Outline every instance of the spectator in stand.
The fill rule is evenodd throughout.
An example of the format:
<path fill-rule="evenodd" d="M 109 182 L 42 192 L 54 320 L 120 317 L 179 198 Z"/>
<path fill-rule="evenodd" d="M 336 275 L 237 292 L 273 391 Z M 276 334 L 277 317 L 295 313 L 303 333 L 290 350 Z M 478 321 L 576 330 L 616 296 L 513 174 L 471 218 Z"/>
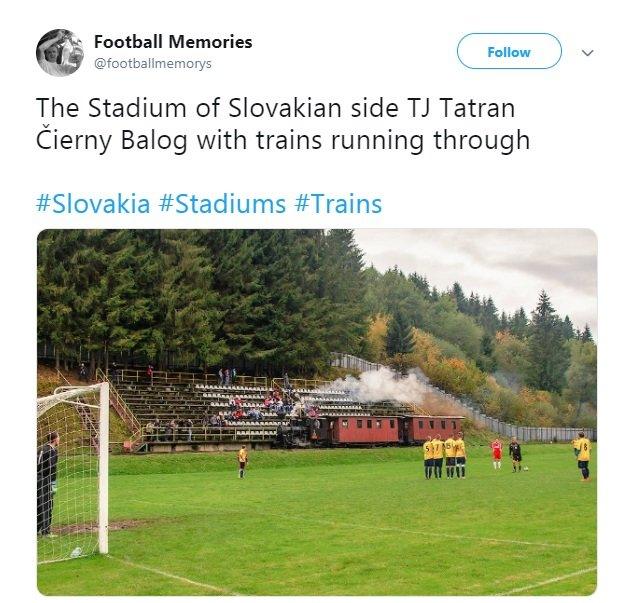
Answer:
<path fill-rule="evenodd" d="M 187 441 L 190 442 L 192 441 L 193 426 L 193 422 L 190 418 L 186 420 L 187 434 Z"/>
<path fill-rule="evenodd" d="M 154 422 L 154 440 L 158 440 L 158 442 L 161 438 L 161 434 L 162 428 L 160 420 L 156 417 L 156 418 Z"/>
<path fill-rule="evenodd" d="M 229 386 L 231 384 L 231 380 L 230 373 L 229 369 L 225 369 L 224 374 L 224 382 L 225 386 Z"/>
<path fill-rule="evenodd" d="M 236 368 L 234 366 L 231 370 L 231 384 L 234 385 L 237 374 Z"/>
<path fill-rule="evenodd" d="M 79 368 L 79 379 L 85 381 L 87 380 L 87 376 L 86 367 L 84 362 L 81 362 Z"/>
<path fill-rule="evenodd" d="M 264 399 L 263 404 L 265 410 L 269 410 L 272 404 L 273 400 L 271 397 L 268 396 Z"/>
<path fill-rule="evenodd" d="M 218 373 L 218 385 L 221 386 L 224 384 L 224 378 L 223 369 L 221 368 L 219 368 Z"/>
<path fill-rule="evenodd" d="M 286 390 L 287 391 L 292 389 L 291 386 L 287 372 L 284 372 L 283 380 L 284 386 L 284 390 Z"/>
<path fill-rule="evenodd" d="M 236 403 L 235 398 L 233 395 L 229 400 L 229 410 L 232 411 L 236 408 Z"/>
<path fill-rule="evenodd" d="M 110 371 L 110 375 L 113 382 L 116 383 L 118 382 L 118 367 L 115 361 L 111 365 Z"/>
<path fill-rule="evenodd" d="M 241 408 L 236 408 L 232 414 L 233 417 L 235 421 L 237 421 L 241 420 L 244 416 L 244 414 Z"/>
<path fill-rule="evenodd" d="M 153 441 L 155 426 L 153 422 L 149 421 L 145 427 L 144 432 L 146 441 L 149 442 Z"/>
<path fill-rule="evenodd" d="M 174 421 L 170 421 L 172 422 L 167 423 L 164 429 L 164 441 L 173 441 L 173 435 L 174 431 L 173 424 L 174 426 Z"/>
<path fill-rule="evenodd" d="M 154 368 L 152 364 L 150 362 L 147 367 L 146 374 L 152 386 L 153 384 Z"/>
<path fill-rule="evenodd" d="M 178 432 L 178 427 L 177 423 L 174 419 L 170 422 L 172 442 L 173 440 L 174 442 L 177 438 Z"/>

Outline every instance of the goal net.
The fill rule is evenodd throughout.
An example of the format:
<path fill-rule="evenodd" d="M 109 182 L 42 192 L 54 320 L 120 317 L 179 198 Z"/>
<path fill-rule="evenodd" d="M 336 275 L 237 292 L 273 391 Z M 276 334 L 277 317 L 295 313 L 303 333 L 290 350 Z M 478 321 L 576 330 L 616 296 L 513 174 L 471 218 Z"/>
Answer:
<path fill-rule="evenodd" d="M 54 395 L 37 399 L 37 563 L 46 563 L 90 555 L 97 552 L 108 553 L 108 415 L 109 409 L 108 382 L 90 386 L 57 388 Z"/>

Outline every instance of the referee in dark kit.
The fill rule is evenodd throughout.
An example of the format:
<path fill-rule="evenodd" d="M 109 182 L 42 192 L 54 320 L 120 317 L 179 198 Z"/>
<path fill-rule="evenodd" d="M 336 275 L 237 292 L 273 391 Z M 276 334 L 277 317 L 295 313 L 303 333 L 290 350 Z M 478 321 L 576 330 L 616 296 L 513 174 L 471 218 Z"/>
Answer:
<path fill-rule="evenodd" d="M 40 447 L 37 454 L 37 533 L 46 536 L 50 536 L 50 529 L 52 521 L 53 501 L 53 497 L 56 491 L 56 475 L 58 455 L 57 449 L 60 441 L 59 432 L 53 431 L 47 435 L 47 442 Z"/>

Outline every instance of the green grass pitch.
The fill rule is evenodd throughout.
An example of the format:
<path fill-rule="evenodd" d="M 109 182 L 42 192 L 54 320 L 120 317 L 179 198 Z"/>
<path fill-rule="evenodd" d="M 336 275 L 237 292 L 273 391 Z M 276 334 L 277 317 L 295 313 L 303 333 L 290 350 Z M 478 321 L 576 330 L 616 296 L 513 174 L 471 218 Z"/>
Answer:
<path fill-rule="evenodd" d="M 514 475 L 507 456 L 500 471 L 494 471 L 486 447 L 468 447 L 467 480 L 447 480 L 424 480 L 421 448 L 251 452 L 247 478 L 238 480 L 235 453 L 111 457 L 110 521 L 136 520 L 134 527 L 110 531 L 110 556 L 95 556 L 38 566 L 38 589 L 45 594 L 90 595 L 203 595 L 242 594 L 265 595 L 462 595 L 514 594 L 533 595 L 590 594 L 596 589 L 596 454 L 591 463 L 593 481 L 582 483 L 570 445 L 524 445 L 524 465 L 530 469 Z"/>

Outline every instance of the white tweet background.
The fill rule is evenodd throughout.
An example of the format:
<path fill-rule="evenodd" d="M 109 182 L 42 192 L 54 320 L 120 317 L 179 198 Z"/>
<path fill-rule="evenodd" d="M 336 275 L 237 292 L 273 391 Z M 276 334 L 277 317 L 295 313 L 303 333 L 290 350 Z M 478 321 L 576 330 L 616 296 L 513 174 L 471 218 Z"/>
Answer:
<path fill-rule="evenodd" d="M 599 598 L 615 591 L 617 557 L 608 553 L 618 521 L 615 498 L 604 494 L 617 486 L 617 467 L 610 442 L 620 413 L 618 378 L 620 327 L 620 221 L 618 217 L 621 123 L 614 92 L 620 81 L 620 31 L 616 30 L 612 2 L 386 2 L 319 1 L 309 2 L 116 2 L 57 5 L 33 2 L 17 7 L 18 22 L 10 22 L 3 95 L 3 174 L 10 181 L 2 219 L 3 309 L 3 481 L 10 496 L 3 497 L 3 553 L 12 560 L 4 591 L 19 600 L 37 596 L 35 586 L 33 457 L 36 318 L 36 235 L 45 228 L 141 228 L 336 227 L 365 228 L 571 227 L 594 229 L 599 241 L 600 455 Z M 249 133 L 257 129 L 306 132 L 412 130 L 429 132 L 438 127 L 485 132 L 521 129 L 531 137 L 532 150 L 504 157 L 494 152 L 428 152 L 415 157 L 406 152 L 253 151 L 216 153 L 195 151 L 177 158 L 169 151 L 110 151 L 102 157 L 93 152 L 36 150 L 35 136 L 44 123 L 68 132 L 105 132 L 127 128 L 175 133 L 235 126 Z M 518 117 L 512 120 L 413 120 L 409 118 L 353 120 L 218 120 L 104 120 L 39 118 L 36 96 L 53 97 L 82 104 L 96 96 L 129 101 L 137 97 L 193 103 L 219 96 L 247 96 L 258 100 L 287 99 L 295 95 L 348 103 L 361 97 L 399 99 L 413 96 L 514 101 Z M 209 196 L 231 191 L 240 196 L 289 196 L 310 191 L 383 198 L 381 215 L 195 216 L 160 215 L 157 211 L 148 216 L 60 216 L 36 214 L 33 204 L 41 192 L 71 192 L 87 197 L 104 197 L 120 192 L 155 199 L 165 192 L 186 192 Z M 562 40 L 563 58 L 554 69 L 542 71 L 472 71 L 458 63 L 455 45 L 464 34 L 476 31 L 550 32 Z M 147 36 L 155 32 L 182 34 L 197 38 L 234 35 L 253 39 L 253 49 L 219 50 L 106 51 L 93 49 L 94 34 L 123 38 L 133 32 Z M 83 40 L 85 56 L 81 70 L 68 78 L 51 78 L 37 67 L 34 49 L 39 36 L 53 28 L 69 28 Z M 183 71 L 95 70 L 93 60 L 98 56 L 122 59 L 134 56 L 212 60 L 213 68 L 207 72 Z M 581 49 L 594 49 L 593 56 L 586 58 Z"/>

